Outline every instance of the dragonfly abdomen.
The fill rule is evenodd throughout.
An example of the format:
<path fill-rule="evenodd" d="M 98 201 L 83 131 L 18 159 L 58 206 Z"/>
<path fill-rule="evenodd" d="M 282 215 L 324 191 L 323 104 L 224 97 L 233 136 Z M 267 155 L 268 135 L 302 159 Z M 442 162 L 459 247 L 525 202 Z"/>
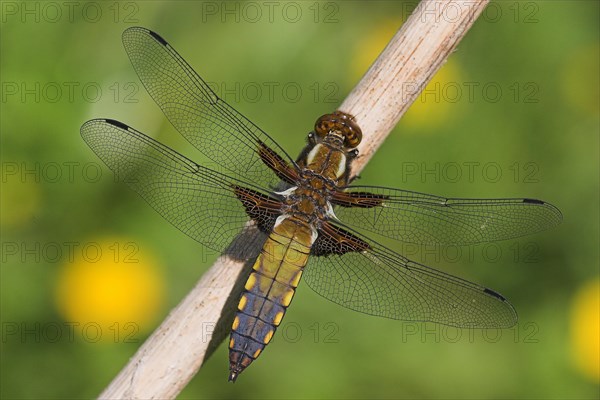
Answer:
<path fill-rule="evenodd" d="M 310 225 L 295 218 L 284 216 L 279 218 L 253 266 L 253 270 L 248 279 L 238 305 L 238 309 L 232 327 L 229 346 L 230 352 L 230 375 L 229 380 L 233 380 L 260 355 L 265 346 L 270 342 L 292 299 L 301 277 L 303 269 L 308 260 L 310 249 L 316 238 L 316 234 Z"/>

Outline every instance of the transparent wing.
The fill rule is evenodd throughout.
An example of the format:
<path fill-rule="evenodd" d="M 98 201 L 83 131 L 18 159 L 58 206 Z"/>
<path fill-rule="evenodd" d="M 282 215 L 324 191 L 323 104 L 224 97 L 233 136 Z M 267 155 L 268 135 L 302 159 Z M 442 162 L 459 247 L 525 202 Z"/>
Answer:
<path fill-rule="evenodd" d="M 273 187 L 280 181 L 261 160 L 258 154 L 258 147 L 261 142 L 284 158 L 291 165 L 295 165 L 285 151 L 263 131 L 217 96 L 184 59 L 158 34 L 140 27 L 133 27 L 126 30 L 122 37 L 125 49 L 137 74 L 148 92 L 177 130 L 202 153 L 218 165 L 219 170 L 234 176 L 241 175 L 263 187 Z"/>
<path fill-rule="evenodd" d="M 514 325 L 517 320 L 517 315 L 512 305 L 498 293 L 486 288 L 414 262 L 382 246 L 375 244 L 371 249 L 361 253 L 357 252 L 319 257 L 311 257 L 302 278 L 315 292 L 329 300 L 350 309 L 372 315 L 400 320 L 433 322 L 457 327 L 484 328 L 506 328 Z M 371 245 L 375 242 L 367 240 Z"/>
<path fill-rule="evenodd" d="M 195 163 L 171 149 L 126 125 L 114 120 L 98 119 L 86 122 L 81 129 L 83 139 L 105 164 L 114 172 L 116 176 L 144 198 L 153 208 L 178 229 L 207 247 L 220 253 L 241 230 L 249 219 L 241 202 L 237 199 L 233 189 L 233 184 L 258 190 L 256 186 L 203 167 Z"/>
<path fill-rule="evenodd" d="M 463 245 L 501 240 L 523 236 L 544 230 L 559 224 L 562 219 L 561 213 L 555 206 L 539 200 L 531 199 L 472 199 L 448 198 L 397 189 L 369 186 L 352 186 L 345 192 L 365 203 L 374 198 L 381 200 L 381 205 L 369 208 L 351 207 L 335 207 L 335 214 L 343 224 L 358 230 L 363 230 L 404 242 L 421 244 Z"/>

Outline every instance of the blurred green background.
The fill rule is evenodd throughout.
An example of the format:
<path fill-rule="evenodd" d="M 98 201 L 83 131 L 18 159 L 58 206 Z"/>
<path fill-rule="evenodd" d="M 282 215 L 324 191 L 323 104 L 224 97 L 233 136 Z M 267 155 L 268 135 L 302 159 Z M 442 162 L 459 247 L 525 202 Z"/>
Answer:
<path fill-rule="evenodd" d="M 90 117 L 109 117 L 125 122 L 194 158 L 198 155 L 172 128 L 141 86 L 120 43 L 122 30 L 138 24 L 162 34 L 224 98 L 278 140 L 291 155 L 299 152 L 316 117 L 337 108 L 414 6 L 416 2 L 153 2 L 3 2 L 1 28 L 2 257 L 1 276 L 1 398 L 90 398 L 98 395 L 160 322 L 185 295 L 217 256 L 172 227 L 124 185 L 119 184 L 79 137 L 79 126 Z M 301 286 L 280 330 L 263 355 L 233 385 L 228 383 L 227 347 L 223 344 L 181 394 L 181 398 L 594 398 L 599 396 L 599 54 L 599 2 L 593 1 L 502 2 L 493 1 L 364 171 L 360 182 L 449 196 L 474 197 L 534 197 L 554 203 L 564 213 L 564 223 L 556 229 L 514 241 L 449 250 L 395 247 L 411 258 L 496 289 L 512 301 L 520 315 L 519 325 L 504 331 L 462 331 L 430 324 L 418 324 L 374 318 L 341 308 Z"/>

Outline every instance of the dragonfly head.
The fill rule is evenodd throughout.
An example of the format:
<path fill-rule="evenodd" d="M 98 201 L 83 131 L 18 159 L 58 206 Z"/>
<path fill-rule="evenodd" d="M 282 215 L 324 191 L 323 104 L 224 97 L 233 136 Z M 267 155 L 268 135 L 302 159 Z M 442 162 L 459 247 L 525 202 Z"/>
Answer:
<path fill-rule="evenodd" d="M 351 115 L 340 111 L 336 111 L 330 114 L 326 114 L 322 116 L 316 121 L 314 129 L 315 133 L 322 139 L 326 137 L 329 133 L 334 133 L 343 137 L 343 144 L 346 149 L 355 149 L 361 141 L 362 137 L 362 131 Z"/>

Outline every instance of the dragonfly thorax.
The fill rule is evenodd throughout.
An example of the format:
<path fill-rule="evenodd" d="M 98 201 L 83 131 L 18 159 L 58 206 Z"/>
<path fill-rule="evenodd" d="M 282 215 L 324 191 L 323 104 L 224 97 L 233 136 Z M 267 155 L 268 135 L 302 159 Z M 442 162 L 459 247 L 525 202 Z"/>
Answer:
<path fill-rule="evenodd" d="M 345 181 L 349 158 L 346 151 L 337 146 L 330 143 L 334 141 L 342 141 L 335 133 L 331 133 L 324 139 L 328 140 L 321 143 L 317 143 L 308 153 L 306 159 L 306 170 L 311 171 L 315 174 L 335 183 Z"/>
<path fill-rule="evenodd" d="M 332 208 L 329 199 L 328 191 L 333 184 L 333 182 L 317 176 L 312 175 L 312 179 L 303 180 L 299 186 L 292 188 L 286 192 L 285 203 L 285 214 L 292 216 L 309 224 L 318 226 L 321 222 L 329 218 Z"/>
<path fill-rule="evenodd" d="M 333 113 L 321 116 L 315 124 L 314 131 L 309 134 L 309 144 L 303 153 L 300 165 L 329 180 L 334 181 L 337 186 L 346 186 L 349 179 L 349 169 L 350 163 L 357 155 L 356 147 L 362 139 L 362 132 L 351 115 L 337 111 Z"/>

